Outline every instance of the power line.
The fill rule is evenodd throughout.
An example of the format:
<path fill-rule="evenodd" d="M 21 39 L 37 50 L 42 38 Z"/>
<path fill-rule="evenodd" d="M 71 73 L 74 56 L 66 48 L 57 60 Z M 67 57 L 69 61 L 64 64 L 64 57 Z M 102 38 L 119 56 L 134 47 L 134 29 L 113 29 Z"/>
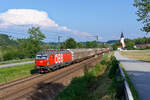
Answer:
<path fill-rule="evenodd" d="M 68 32 L 58 32 L 55 31 L 51 32 L 43 32 L 47 34 L 45 34 L 46 36 L 46 38 L 44 40 L 48 41 L 47 42 L 51 40 L 52 39 L 55 41 L 57 38 L 59 43 L 61 38 L 62 41 L 64 41 L 69 38 L 75 38 L 79 41 L 83 41 L 84 40 L 80 38 L 83 38 L 74 34 L 72 34 Z M 0 33 L 3 33 L 9 35 L 9 37 L 11 37 L 13 39 L 24 38 L 28 38 L 29 36 L 28 32 L 19 32 L 5 31 L 0 30 Z M 85 36 L 88 37 L 95 37 L 98 42 L 98 35 L 92 35 L 90 36 Z M 53 33 L 58 33 L 55 35 L 51 34 Z M 63 36 L 64 37 L 61 36 L 62 34 Z"/>

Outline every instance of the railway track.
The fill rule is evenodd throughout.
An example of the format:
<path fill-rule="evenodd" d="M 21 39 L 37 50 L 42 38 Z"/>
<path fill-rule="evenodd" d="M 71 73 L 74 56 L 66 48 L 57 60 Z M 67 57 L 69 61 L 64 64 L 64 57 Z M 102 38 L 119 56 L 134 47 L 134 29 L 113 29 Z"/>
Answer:
<path fill-rule="evenodd" d="M 50 86 L 52 85 L 52 84 L 60 81 L 60 83 L 64 81 L 70 75 L 74 73 L 80 71 L 78 70 L 84 69 L 85 66 L 91 67 L 100 59 L 102 55 L 98 57 L 93 57 L 83 61 L 69 66 L 53 72 L 49 73 L 42 75 L 44 74 L 37 74 L 30 77 L 25 78 L 20 80 L 17 80 L 12 83 L 9 83 L 5 85 L 1 85 L 0 88 L 0 100 L 32 100 L 40 100 L 39 97 L 39 96 L 34 95 L 37 93 L 41 90 L 48 86 L 48 87 L 55 88 Z M 65 87 L 60 85 L 61 89 Z M 57 88 L 57 87 L 58 86 L 54 87 Z M 51 97 L 53 98 L 52 95 Z M 55 95 L 54 93 L 53 95 Z"/>
<path fill-rule="evenodd" d="M 33 75 L 19 79 L 15 80 L 14 81 L 3 84 L 0 85 L 0 90 L 4 90 L 2 89 L 8 88 L 15 85 L 23 83 L 23 82 L 31 80 L 37 77 L 39 77 L 43 74 L 35 74 Z"/>

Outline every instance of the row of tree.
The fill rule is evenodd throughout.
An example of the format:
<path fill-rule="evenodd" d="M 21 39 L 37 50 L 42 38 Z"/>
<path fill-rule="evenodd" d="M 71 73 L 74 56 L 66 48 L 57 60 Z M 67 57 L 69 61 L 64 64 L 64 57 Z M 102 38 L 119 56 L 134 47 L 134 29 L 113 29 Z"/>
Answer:
<path fill-rule="evenodd" d="M 84 48 L 95 48 L 106 47 L 108 46 L 102 43 L 98 43 L 97 41 L 86 42 L 86 43 L 77 42 L 72 38 L 67 39 L 65 42 L 55 45 L 49 44 L 51 43 L 46 43 L 42 41 L 45 37 L 45 35 L 41 32 L 39 27 L 30 27 L 28 31 L 29 36 L 30 37 L 21 39 L 13 40 L 7 35 L 3 34 L 0 35 L 0 61 L 4 61 L 8 60 L 17 59 L 31 58 L 35 57 L 36 53 L 41 50 L 48 49 L 67 49 Z"/>
<path fill-rule="evenodd" d="M 136 44 L 145 44 L 150 43 L 150 37 L 145 37 L 141 38 L 137 38 L 132 41 Z"/>
<path fill-rule="evenodd" d="M 135 49 L 134 46 L 138 44 L 150 44 L 150 38 L 146 37 L 142 37 L 144 38 L 137 38 L 132 40 L 127 38 L 125 39 L 126 49 L 131 50 L 131 49 Z M 121 46 L 121 43 L 119 41 L 113 44 L 113 49 L 116 50 L 118 46 Z"/>
<path fill-rule="evenodd" d="M 77 42 L 72 38 L 67 39 L 65 42 L 63 42 L 60 47 L 62 49 L 69 49 L 82 48 L 104 48 L 108 47 L 108 45 L 103 43 L 100 43 L 96 41 L 88 41 L 84 43 L 82 42 Z"/>

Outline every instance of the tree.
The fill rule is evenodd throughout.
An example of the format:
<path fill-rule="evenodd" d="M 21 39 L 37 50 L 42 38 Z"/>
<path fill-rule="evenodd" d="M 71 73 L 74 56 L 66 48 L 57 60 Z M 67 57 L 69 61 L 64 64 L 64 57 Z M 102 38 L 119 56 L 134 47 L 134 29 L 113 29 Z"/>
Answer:
<path fill-rule="evenodd" d="M 78 42 L 77 45 L 78 48 L 84 48 L 84 47 L 82 43 Z"/>
<path fill-rule="evenodd" d="M 66 49 L 72 49 L 77 48 L 77 44 L 75 40 L 72 38 L 70 38 L 66 40 L 63 45 Z"/>
<path fill-rule="evenodd" d="M 22 39 L 12 40 L 9 36 L 4 34 L 0 34 L 0 47 L 2 55 L 1 53 L 0 56 L 0 60 L 7 60 L 18 59 L 31 58 L 35 57 L 36 53 L 40 50 L 41 50 L 43 46 L 43 44 L 41 48 L 42 41 L 45 37 L 45 35 L 41 32 L 39 27 L 31 27 L 30 29 L 29 27 L 28 34 L 29 32 L 29 37 L 26 39 Z"/>
<path fill-rule="evenodd" d="M 66 49 L 66 43 L 64 41 L 62 44 L 61 42 L 60 49 Z"/>
<path fill-rule="evenodd" d="M 28 49 L 30 54 L 30 57 L 34 57 L 37 52 L 41 49 L 40 45 L 42 42 L 42 41 L 45 37 L 45 35 L 41 32 L 40 27 L 33 27 L 29 28 L 28 32 L 30 36 L 29 37 L 29 44 L 27 46 Z"/>
<path fill-rule="evenodd" d="M 32 40 L 41 41 L 45 38 L 45 35 L 40 31 L 40 27 L 32 27 L 30 28 L 29 28 L 28 32 L 30 36 L 29 38 Z"/>
<path fill-rule="evenodd" d="M 31 57 L 29 58 L 35 57 L 36 53 L 41 50 L 41 45 L 42 41 L 45 37 L 45 35 L 41 32 L 39 27 L 32 27 L 28 29 L 28 31 L 29 35 L 30 35 L 28 39 L 22 39 L 20 45 L 21 49 L 20 47 L 20 51 L 24 52 L 24 54 L 22 53 L 19 54 L 23 56 L 24 55 L 26 57 Z"/>
<path fill-rule="evenodd" d="M 98 46 L 98 45 L 97 41 L 88 42 L 90 41 L 86 42 L 86 48 L 97 48 Z"/>
<path fill-rule="evenodd" d="M 150 38 L 144 37 L 142 38 L 138 38 L 133 40 L 135 44 L 145 44 L 150 43 Z"/>
<path fill-rule="evenodd" d="M 39 42 L 38 42 L 35 40 L 25 39 L 21 39 L 23 40 L 19 40 L 20 42 L 18 49 L 20 52 L 18 52 L 18 54 L 19 58 L 23 57 L 24 58 L 30 58 L 34 57 L 36 53 L 40 50 L 41 50 L 41 48 Z"/>
<path fill-rule="evenodd" d="M 91 48 L 91 45 L 89 41 L 87 41 L 85 45 L 86 47 L 87 48 Z"/>
<path fill-rule="evenodd" d="M 135 45 L 133 41 L 134 40 L 131 40 L 127 38 L 126 40 L 125 38 L 126 48 L 129 50 L 134 49 L 134 45 Z"/>
<path fill-rule="evenodd" d="M 137 9 L 138 7 L 138 9 L 137 13 L 136 13 L 139 18 L 137 20 L 143 23 L 145 25 L 140 29 L 143 31 L 148 32 L 146 33 L 150 32 L 150 13 L 149 15 L 150 11 L 150 0 L 133 0 L 135 1 L 134 5 Z"/>
<path fill-rule="evenodd" d="M 113 49 L 113 50 L 117 50 L 117 43 L 115 43 L 112 45 Z"/>
<path fill-rule="evenodd" d="M 4 51 L 3 52 L 3 60 L 7 61 L 6 60 L 18 59 L 18 53 L 17 48 L 16 48 L 12 46 L 6 46 Z"/>

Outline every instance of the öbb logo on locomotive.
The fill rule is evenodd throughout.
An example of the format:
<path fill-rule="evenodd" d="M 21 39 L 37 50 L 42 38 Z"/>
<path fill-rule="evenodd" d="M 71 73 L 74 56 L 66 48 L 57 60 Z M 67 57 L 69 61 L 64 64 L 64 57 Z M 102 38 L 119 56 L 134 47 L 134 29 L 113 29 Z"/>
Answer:
<path fill-rule="evenodd" d="M 58 63 L 63 63 L 63 54 L 55 54 L 55 61 L 56 65 Z"/>

